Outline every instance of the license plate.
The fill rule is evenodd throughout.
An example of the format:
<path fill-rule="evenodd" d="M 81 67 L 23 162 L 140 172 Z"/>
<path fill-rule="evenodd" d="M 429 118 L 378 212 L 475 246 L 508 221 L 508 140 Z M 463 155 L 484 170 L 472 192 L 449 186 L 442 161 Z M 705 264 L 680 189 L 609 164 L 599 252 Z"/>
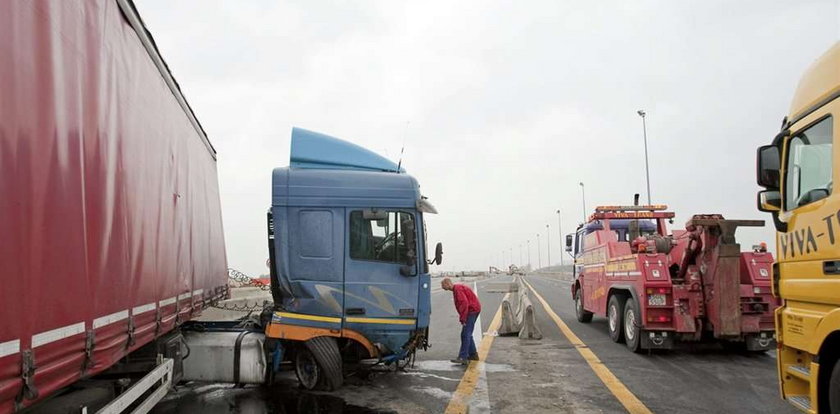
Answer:
<path fill-rule="evenodd" d="M 662 294 L 651 294 L 653 295 L 648 295 L 648 302 L 649 306 L 665 306 L 666 304 L 666 295 Z"/>

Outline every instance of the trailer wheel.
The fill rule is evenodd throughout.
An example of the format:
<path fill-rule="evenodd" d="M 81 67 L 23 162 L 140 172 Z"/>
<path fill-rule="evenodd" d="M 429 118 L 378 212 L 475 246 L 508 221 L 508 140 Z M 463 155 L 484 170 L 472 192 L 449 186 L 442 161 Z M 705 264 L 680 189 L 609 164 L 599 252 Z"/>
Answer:
<path fill-rule="evenodd" d="M 624 308 L 624 331 L 625 343 L 630 350 L 635 353 L 640 353 L 642 350 L 640 345 L 641 343 L 641 317 L 639 308 L 636 302 L 633 298 L 628 298 L 625 303 Z"/>
<path fill-rule="evenodd" d="M 619 343 L 624 342 L 624 335 L 623 330 L 624 328 L 623 319 L 625 300 L 623 296 L 619 295 L 612 295 L 609 300 L 607 311 L 609 336 L 614 342 Z"/>
<path fill-rule="evenodd" d="M 575 292 L 574 301 L 575 299 L 575 307 L 576 317 L 579 322 L 584 323 L 590 323 L 593 317 L 593 313 L 589 312 L 584 309 L 582 300 L 581 296 L 582 288 L 578 288 Z"/>
<path fill-rule="evenodd" d="M 335 338 L 326 336 L 311 338 L 305 342 L 305 347 L 313 356 L 317 362 L 318 367 L 321 374 L 317 386 L 320 389 L 331 391 L 338 389 L 343 385 L 343 367 L 342 358 Z"/>
<path fill-rule="evenodd" d="M 831 373 L 828 390 L 829 408 L 831 414 L 836 414 L 840 413 L 840 361 L 835 362 L 835 363 Z"/>

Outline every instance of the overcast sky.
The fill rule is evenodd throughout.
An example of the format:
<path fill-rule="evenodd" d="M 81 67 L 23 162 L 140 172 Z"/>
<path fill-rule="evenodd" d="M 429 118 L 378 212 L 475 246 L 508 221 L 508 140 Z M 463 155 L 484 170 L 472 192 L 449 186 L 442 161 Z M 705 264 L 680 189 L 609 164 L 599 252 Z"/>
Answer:
<path fill-rule="evenodd" d="M 428 219 L 430 242 L 443 241 L 446 259 L 439 270 L 486 269 L 488 265 L 501 265 L 503 251 L 513 251 L 513 263 L 520 263 L 520 244 L 527 263 L 526 245 L 530 239 L 532 264 L 538 263 L 536 234 L 540 232 L 542 264 L 547 261 L 546 239 L 550 239 L 552 263 L 560 257 L 557 208 L 562 211 L 563 233 L 572 232 L 583 217 L 580 182 L 585 182 L 586 205 L 630 203 L 636 191 L 646 199 L 642 126 L 637 109 L 646 109 L 653 202 L 669 204 L 677 214 L 676 229 L 694 213 L 722 213 L 729 218 L 761 218 L 769 221 L 764 230 L 738 231 L 742 247 L 774 239 L 769 216 L 755 210 L 754 157 L 756 147 L 769 142 L 778 130 L 803 69 L 840 38 L 840 1 L 519 1 L 328 2 L 136 0 L 138 9 L 216 149 L 229 265 L 251 274 L 266 273 L 265 213 L 269 206 L 271 169 L 288 165 L 291 127 L 298 126 L 346 139 L 396 160 L 405 140 L 404 168 L 421 182 L 421 189 L 441 213 Z"/>

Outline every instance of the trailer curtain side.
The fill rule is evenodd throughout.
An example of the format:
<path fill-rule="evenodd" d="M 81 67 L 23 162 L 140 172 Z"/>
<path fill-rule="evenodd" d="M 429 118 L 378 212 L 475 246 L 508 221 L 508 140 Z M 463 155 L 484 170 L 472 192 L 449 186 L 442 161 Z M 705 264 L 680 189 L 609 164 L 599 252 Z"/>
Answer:
<path fill-rule="evenodd" d="M 222 226 L 215 153 L 149 38 L 130 2 L 107 0 L 0 2 L 0 267 L 0 414 L 28 405 L 75 381 L 101 372 L 132 351 L 198 314 L 211 300 L 227 295 L 227 267 Z"/>

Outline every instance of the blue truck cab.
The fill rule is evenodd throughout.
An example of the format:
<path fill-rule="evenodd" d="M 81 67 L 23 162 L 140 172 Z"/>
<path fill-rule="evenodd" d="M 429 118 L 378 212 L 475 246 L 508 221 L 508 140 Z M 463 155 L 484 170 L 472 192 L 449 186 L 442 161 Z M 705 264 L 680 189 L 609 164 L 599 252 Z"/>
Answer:
<path fill-rule="evenodd" d="M 268 214 L 269 253 L 271 288 L 275 306 L 266 329 L 267 340 L 277 340 L 273 346 L 285 349 L 285 359 L 292 359 L 301 384 L 307 388 L 334 389 L 341 385 L 344 362 L 373 359 L 386 363 L 408 360 L 418 348 L 427 348 L 431 306 L 431 283 L 428 264 L 441 262 L 442 249 L 439 243 L 430 259 L 427 247 L 424 213 L 436 213 L 434 207 L 421 195 L 418 183 L 397 164 L 357 145 L 315 132 L 294 128 L 292 132 L 290 166 L 273 170 L 271 207 Z"/>

